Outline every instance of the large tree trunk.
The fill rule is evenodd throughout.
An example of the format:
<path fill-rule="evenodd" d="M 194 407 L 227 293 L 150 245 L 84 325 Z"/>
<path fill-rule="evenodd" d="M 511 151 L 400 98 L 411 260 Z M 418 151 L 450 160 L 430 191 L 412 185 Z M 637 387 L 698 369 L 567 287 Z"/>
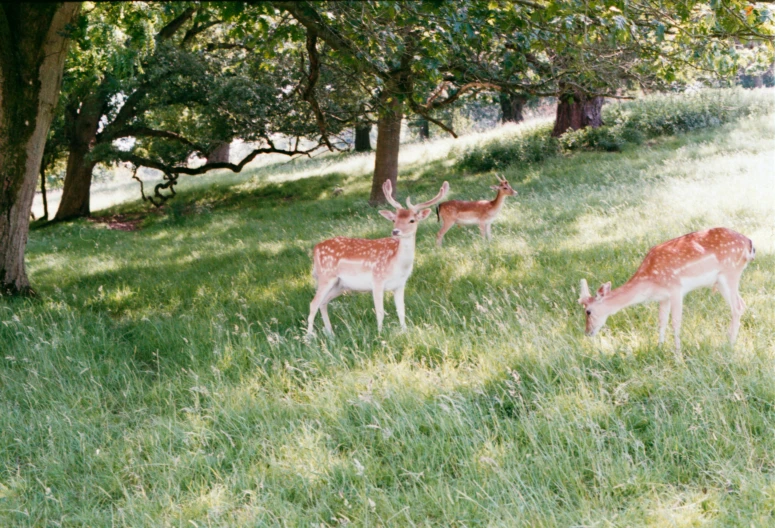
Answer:
<path fill-rule="evenodd" d="M 576 91 L 563 93 L 559 98 L 557 109 L 556 119 L 552 135 L 554 137 L 558 137 L 569 129 L 578 130 L 588 126 L 595 128 L 602 125 L 602 107 L 604 98 L 600 96 L 590 97 L 577 90 Z"/>
<path fill-rule="evenodd" d="M 100 120 L 102 116 L 105 103 L 104 98 L 97 93 L 90 96 L 82 102 L 79 109 L 70 109 L 68 118 L 71 122 L 69 129 L 70 142 L 68 159 L 62 197 L 54 221 L 63 221 L 90 215 L 90 189 L 93 169 L 96 163 L 90 159 L 89 155 L 96 142 L 96 138 Z"/>
<path fill-rule="evenodd" d="M 396 94 L 388 92 L 382 98 L 382 106 L 379 117 L 377 141 L 375 159 L 375 166 L 369 203 L 373 205 L 381 204 L 386 202 L 382 189 L 383 182 L 390 180 L 395 193 L 398 170 L 398 162 L 400 135 L 402 119 L 402 102 Z"/>
<path fill-rule="evenodd" d="M 230 142 L 223 142 L 218 145 L 208 154 L 207 159 L 207 163 L 217 163 L 215 162 L 229 163 L 230 159 Z"/>
<path fill-rule="evenodd" d="M 526 99 L 523 95 L 504 93 L 503 92 L 499 94 L 499 100 L 502 112 L 502 123 L 507 123 L 511 122 L 516 123 L 523 121 L 523 110 Z"/>
<path fill-rule="evenodd" d="M 0 292 L 7 294 L 32 294 L 24 264 L 24 254 L 26 246 L 31 208 L 47 136 L 60 90 L 64 62 L 67 52 L 66 26 L 73 22 L 80 8 L 80 3 L 46 4 L 17 3 L 13 4 L 0 4 Z"/>
<path fill-rule="evenodd" d="M 355 135 L 354 150 L 357 152 L 368 152 L 372 150 L 370 139 L 370 135 L 372 127 L 372 123 L 358 123 L 355 128 Z"/>

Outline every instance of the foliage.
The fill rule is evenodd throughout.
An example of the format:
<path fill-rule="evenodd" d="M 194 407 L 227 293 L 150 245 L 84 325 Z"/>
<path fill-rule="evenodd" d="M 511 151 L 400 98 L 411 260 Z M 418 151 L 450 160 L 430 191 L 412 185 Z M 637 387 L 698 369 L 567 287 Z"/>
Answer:
<path fill-rule="evenodd" d="M 146 218 L 141 231 L 126 233 L 86 220 L 31 232 L 28 268 L 40 294 L 38 300 L 0 300 L 0 524 L 105 526 L 424 525 L 456 526 L 685 525 L 770 525 L 775 445 L 773 426 L 775 314 L 770 293 L 775 287 L 771 156 L 774 134 L 772 115 L 660 140 L 652 147 L 614 153 L 584 152 L 531 165 L 512 165 L 503 173 L 521 194 L 504 208 L 488 245 L 471 228 L 451 230 L 442 251 L 434 247 L 435 222 L 421 224 L 414 272 L 407 289 L 408 332 L 398 332 L 394 310 L 388 309 L 386 331 L 378 336 L 370 297 L 350 294 L 333 302 L 331 312 L 339 337 L 303 343 L 304 321 L 314 289 L 309 252 L 314 243 L 334 235 L 384 237 L 390 226 L 366 204 L 368 190 L 363 156 L 319 158 L 274 166 L 241 178 L 236 185 L 180 189 L 178 219 L 161 212 Z M 740 291 L 748 307 L 736 349 L 726 345 L 727 306 L 719 295 L 705 289 L 687 296 L 682 334 L 686 361 L 675 362 L 671 347 L 657 347 L 657 306 L 634 307 L 610 319 L 607 331 L 595 339 L 584 338 L 576 288 L 579 277 L 618 284 L 629 277 L 649 247 L 668 238 L 709 225 L 727 225 L 753 238 L 758 256 L 744 273 Z M 454 197 L 490 197 L 489 182 L 451 167 L 426 144 L 430 158 L 401 169 L 407 192 L 422 197 L 448 178 Z M 144 212 L 143 204 L 129 204 L 110 213 Z"/>
<path fill-rule="evenodd" d="M 482 146 L 467 150 L 458 161 L 460 168 L 474 172 L 485 172 L 502 169 L 511 165 L 538 162 L 564 151 L 585 150 L 620 151 L 627 144 L 638 145 L 645 139 L 715 127 L 744 117 L 768 114 L 775 110 L 775 102 L 769 92 L 721 89 L 715 90 L 707 89 L 683 94 L 655 94 L 632 101 L 606 104 L 603 108 L 604 127 L 569 130 L 557 140 L 550 139 L 551 128 L 546 125 L 520 128 L 516 132 Z"/>
<path fill-rule="evenodd" d="M 503 169 L 510 166 L 539 162 L 558 154 L 558 143 L 556 139 L 551 137 L 551 125 L 544 124 L 537 126 L 521 128 L 517 134 L 509 135 L 490 142 L 485 145 L 469 148 L 463 155 L 458 163 L 461 169 L 473 172 L 486 172 Z"/>
<path fill-rule="evenodd" d="M 772 113 L 775 108 L 775 100 L 766 93 L 761 93 L 739 90 L 706 90 L 685 94 L 657 94 L 633 101 L 606 105 L 604 109 L 604 118 L 606 125 L 597 129 L 585 129 L 567 132 L 559 139 L 564 150 L 591 149 L 618 151 L 627 143 L 639 144 L 643 139 L 688 132 L 695 130 L 715 127 L 745 117 Z"/>

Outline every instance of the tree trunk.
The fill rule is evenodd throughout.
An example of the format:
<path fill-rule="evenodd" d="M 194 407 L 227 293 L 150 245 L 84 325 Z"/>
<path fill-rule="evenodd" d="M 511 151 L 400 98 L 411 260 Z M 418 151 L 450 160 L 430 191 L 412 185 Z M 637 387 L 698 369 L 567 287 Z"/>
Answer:
<path fill-rule="evenodd" d="M 207 163 L 214 163 L 218 162 L 229 163 L 230 159 L 230 142 L 222 142 L 217 146 L 208 154 L 207 159 Z"/>
<path fill-rule="evenodd" d="M 554 137 L 558 137 L 569 129 L 577 130 L 589 126 L 595 128 L 602 125 L 602 106 L 604 98 L 602 96 L 588 97 L 583 92 L 577 91 L 563 93 L 559 98 L 557 109 L 556 119 L 552 135 Z"/>
<path fill-rule="evenodd" d="M 79 145 L 79 148 L 70 150 L 61 200 L 54 221 L 63 221 L 81 217 L 86 217 L 90 215 L 90 188 L 92 180 L 92 174 L 95 163 L 87 160 L 90 149 Z"/>
<path fill-rule="evenodd" d="M 377 141 L 375 159 L 375 166 L 369 203 L 375 205 L 386 203 L 382 188 L 384 182 L 390 180 L 395 193 L 398 170 L 398 162 L 400 135 L 402 119 L 402 103 L 395 93 L 386 92 L 386 95 L 382 97 L 382 109 L 379 116 Z"/>
<path fill-rule="evenodd" d="M 98 91 L 83 101 L 78 110 L 72 108 L 72 115 L 67 117 L 72 121 L 69 127 L 70 142 L 68 159 L 62 197 L 54 221 L 63 221 L 90 215 L 90 189 L 93 169 L 96 163 L 90 160 L 89 155 L 96 142 L 98 128 L 105 104 L 104 97 Z"/>
<path fill-rule="evenodd" d="M 357 152 L 368 152 L 372 150 L 370 139 L 370 135 L 372 127 L 371 123 L 358 123 L 355 128 L 355 135 L 354 150 Z"/>
<path fill-rule="evenodd" d="M 44 166 L 41 166 L 40 177 L 41 175 L 41 189 L 42 203 L 44 212 L 43 213 L 43 217 L 44 221 L 48 221 L 49 217 L 48 205 L 47 201 L 46 180 L 45 170 Z"/>
<path fill-rule="evenodd" d="M 516 123 L 523 121 L 523 110 L 526 99 L 523 95 L 505 93 L 501 92 L 499 95 L 499 100 L 502 112 L 502 123 L 507 123 L 511 122 Z"/>
<path fill-rule="evenodd" d="M 80 7 L 80 3 L 48 4 L 17 3 L 13 4 L 0 4 L 0 294 L 33 294 L 25 269 L 24 256 L 28 233 L 31 208 L 47 136 L 59 95 L 68 42 L 66 26 L 73 23 Z"/>
<path fill-rule="evenodd" d="M 425 141 L 429 139 L 429 121 L 421 116 L 417 121 L 418 129 L 418 134 L 421 141 Z"/>

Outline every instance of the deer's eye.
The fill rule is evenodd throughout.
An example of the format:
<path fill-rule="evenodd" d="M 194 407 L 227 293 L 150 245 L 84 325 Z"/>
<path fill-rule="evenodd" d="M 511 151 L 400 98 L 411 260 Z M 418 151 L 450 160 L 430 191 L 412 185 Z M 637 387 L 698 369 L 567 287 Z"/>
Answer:
<path fill-rule="evenodd" d="M 589 315 L 591 315 L 591 310 L 586 310 L 586 314 Z"/>
<path fill-rule="evenodd" d="M 412 219 L 411 218 L 410 223 L 415 223 L 415 221 L 416 220 Z"/>

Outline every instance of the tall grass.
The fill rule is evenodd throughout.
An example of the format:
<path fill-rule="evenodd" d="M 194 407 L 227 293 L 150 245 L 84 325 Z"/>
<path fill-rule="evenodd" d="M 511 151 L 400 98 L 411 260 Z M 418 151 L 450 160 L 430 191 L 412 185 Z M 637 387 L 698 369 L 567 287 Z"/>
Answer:
<path fill-rule="evenodd" d="M 140 232 L 118 232 L 84 220 L 31 233 L 28 266 L 38 299 L 0 301 L 0 526 L 623 526 L 770 526 L 775 508 L 775 346 L 775 237 L 774 126 L 771 114 L 654 141 L 619 153 L 584 152 L 504 169 L 519 196 L 504 209 L 488 245 L 470 228 L 449 231 L 443 250 L 434 247 L 435 222 L 420 225 L 415 269 L 405 296 L 410 329 L 400 332 L 389 298 L 385 330 L 379 335 L 369 295 L 346 295 L 333 302 L 330 310 L 337 337 L 304 342 L 304 321 L 313 292 L 310 253 L 313 244 L 332 235 L 385 236 L 390 225 L 368 206 L 369 175 L 357 169 L 304 179 L 268 177 L 265 172 L 233 186 L 194 187 L 180 193 L 176 209 L 147 217 Z M 687 296 L 682 334 L 685 361 L 677 362 L 670 347 L 657 347 L 656 306 L 633 307 L 613 317 L 600 337 L 585 339 L 575 288 L 580 277 L 619 284 L 629 277 L 649 247 L 668 238 L 711 225 L 724 225 L 747 234 L 757 245 L 757 257 L 742 276 L 741 293 L 748 306 L 735 350 L 725 342 L 729 311 L 720 296 L 707 290 Z M 444 179 L 450 181 L 453 197 L 489 196 L 489 179 L 461 170 L 452 157 L 402 165 L 399 195 L 430 196 Z"/>

